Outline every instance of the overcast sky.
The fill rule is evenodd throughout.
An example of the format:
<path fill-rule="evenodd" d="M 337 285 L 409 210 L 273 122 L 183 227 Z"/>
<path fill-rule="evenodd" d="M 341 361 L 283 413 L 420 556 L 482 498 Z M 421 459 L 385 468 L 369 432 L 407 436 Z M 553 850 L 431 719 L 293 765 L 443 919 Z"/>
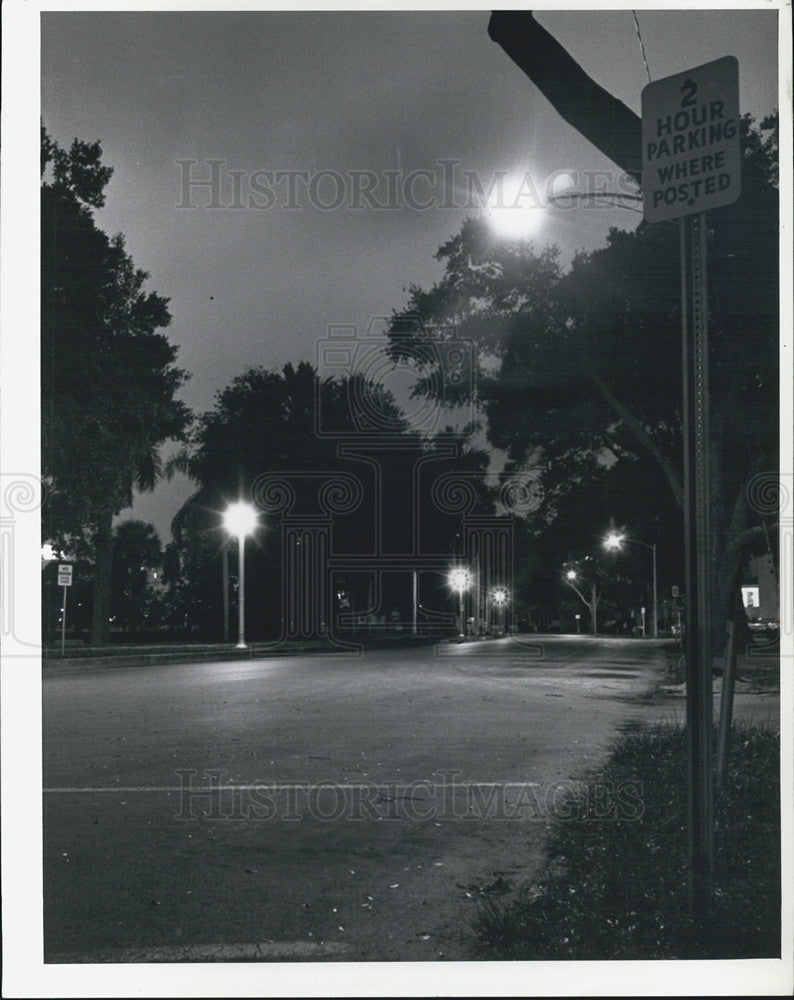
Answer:
<path fill-rule="evenodd" d="M 149 288 L 170 297 L 173 322 L 166 333 L 180 347 L 179 364 L 193 375 L 182 396 L 198 412 L 211 408 L 214 393 L 252 364 L 273 367 L 315 357 L 316 345 L 331 324 L 355 324 L 360 328 L 405 303 L 404 288 L 411 282 L 429 284 L 440 272 L 432 254 L 459 228 L 467 213 L 463 187 L 447 193 L 419 177 L 413 190 L 418 201 L 435 203 L 423 210 L 409 205 L 403 181 L 412 170 L 438 171 L 441 160 L 454 160 L 487 183 L 497 171 L 529 171 L 541 197 L 552 174 L 615 169 L 565 122 L 486 33 L 489 12 L 333 13 L 226 12 L 212 13 L 105 13 L 53 12 L 42 14 L 42 118 L 51 135 L 63 145 L 75 138 L 102 141 L 105 162 L 115 169 L 98 223 L 110 233 L 123 232 L 134 261 L 151 274 Z M 730 54 L 739 58 L 741 110 L 760 118 L 777 105 L 777 11 L 638 11 L 650 74 L 654 80 Z M 544 11 L 537 17 L 597 81 L 638 113 L 646 74 L 632 12 Z M 641 216 L 624 209 L 540 212 L 536 242 L 558 244 L 566 261 L 576 249 L 600 246 L 610 225 L 633 227 Z M 272 186 L 276 205 L 256 209 L 255 171 L 335 171 L 344 181 L 344 206 L 331 207 L 340 192 L 329 174 L 313 190 L 297 179 L 296 208 L 285 207 L 288 180 Z M 132 514 L 155 522 L 165 543 L 170 519 L 191 490 L 184 478 L 137 502 Z M 184 208 L 185 160 L 196 160 L 191 177 L 210 177 L 209 160 L 219 160 L 222 205 L 232 204 L 231 171 L 239 171 L 241 208 L 209 209 L 210 191 L 194 188 L 188 193 L 196 208 Z M 395 171 L 398 208 L 348 207 L 354 171 L 371 171 L 379 181 L 377 202 L 387 201 L 387 171 Z"/>

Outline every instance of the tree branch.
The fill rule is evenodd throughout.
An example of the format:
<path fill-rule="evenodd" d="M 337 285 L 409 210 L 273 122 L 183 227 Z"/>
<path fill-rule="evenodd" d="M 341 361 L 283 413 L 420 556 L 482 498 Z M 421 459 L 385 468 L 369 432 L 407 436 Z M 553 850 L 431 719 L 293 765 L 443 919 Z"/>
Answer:
<path fill-rule="evenodd" d="M 590 602 L 586 599 L 579 589 L 570 581 L 566 579 L 565 581 L 568 586 L 575 591 L 580 598 L 588 609 L 592 608 L 591 607 Z"/>
<path fill-rule="evenodd" d="M 743 530 L 734 536 L 730 537 L 728 544 L 727 551 L 729 555 L 739 555 L 756 542 L 765 537 L 764 524 L 748 528 Z"/>
<path fill-rule="evenodd" d="M 623 420 L 642 446 L 647 450 L 658 463 L 664 474 L 679 506 L 683 506 L 683 488 L 680 478 L 671 461 L 665 456 L 639 419 L 619 400 L 612 393 L 597 373 L 589 372 L 585 374 L 599 390 L 607 402 Z"/>
<path fill-rule="evenodd" d="M 595 146 L 639 182 L 641 174 L 641 120 L 636 114 L 592 79 L 553 36 L 536 21 L 531 11 L 500 11 L 493 12 L 488 27 L 488 33 L 541 91 L 561 116 Z"/>

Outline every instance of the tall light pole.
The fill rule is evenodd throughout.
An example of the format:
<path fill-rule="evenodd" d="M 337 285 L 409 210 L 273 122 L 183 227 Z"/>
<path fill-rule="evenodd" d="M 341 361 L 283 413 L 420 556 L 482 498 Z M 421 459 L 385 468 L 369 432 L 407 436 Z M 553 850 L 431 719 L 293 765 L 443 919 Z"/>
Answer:
<path fill-rule="evenodd" d="M 463 568 L 456 568 L 451 570 L 448 578 L 449 584 L 453 590 L 457 591 L 459 596 L 459 633 L 461 637 L 465 637 L 464 600 L 464 592 L 468 589 L 471 580 L 469 571 Z"/>
<path fill-rule="evenodd" d="M 496 587 L 492 594 L 492 598 L 498 609 L 499 613 L 499 631 L 503 633 L 505 631 L 504 624 L 504 609 L 508 599 L 507 591 L 502 587 Z"/>
<path fill-rule="evenodd" d="M 652 631 L 653 638 L 658 638 L 657 573 L 656 541 L 652 544 L 637 538 L 627 539 L 625 535 L 613 531 L 608 534 L 603 543 L 605 548 L 609 551 L 621 550 L 624 542 L 628 541 L 642 545 L 652 551 L 653 569 L 652 593 L 653 599 L 653 608 Z"/>
<path fill-rule="evenodd" d="M 233 536 L 238 538 L 239 565 L 238 618 L 238 640 L 236 648 L 241 649 L 247 648 L 245 641 L 245 577 L 244 554 L 245 539 L 246 535 L 253 533 L 257 525 L 257 516 L 255 508 L 241 501 L 229 505 L 224 514 L 224 528 Z"/>

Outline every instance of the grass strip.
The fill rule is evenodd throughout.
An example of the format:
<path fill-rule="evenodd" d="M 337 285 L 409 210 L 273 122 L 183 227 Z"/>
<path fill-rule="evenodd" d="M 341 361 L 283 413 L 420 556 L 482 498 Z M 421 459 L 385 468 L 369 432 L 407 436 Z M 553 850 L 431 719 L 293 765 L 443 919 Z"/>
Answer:
<path fill-rule="evenodd" d="M 686 842 L 687 756 L 685 731 L 681 726 L 668 724 L 626 732 L 616 740 L 604 768 L 579 784 L 564 808 L 557 811 L 546 849 L 545 875 L 507 902 L 483 901 L 473 924 L 482 957 L 518 960 L 691 959 L 780 958 L 780 865 L 779 734 L 767 728 L 736 723 L 732 731 L 725 789 L 716 802 L 715 912 L 707 927 L 694 925 L 688 912 Z"/>

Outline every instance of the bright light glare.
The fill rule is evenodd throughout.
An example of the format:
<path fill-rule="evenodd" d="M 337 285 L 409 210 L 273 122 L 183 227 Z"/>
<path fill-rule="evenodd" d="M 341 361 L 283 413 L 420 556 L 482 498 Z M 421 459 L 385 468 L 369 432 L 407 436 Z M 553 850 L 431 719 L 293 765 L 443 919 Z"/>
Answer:
<path fill-rule="evenodd" d="M 230 505 L 226 510 L 223 517 L 224 526 L 231 535 L 239 537 L 251 534 L 257 526 L 257 515 L 254 508 L 243 502 L 237 502 Z"/>
<path fill-rule="evenodd" d="M 460 592 L 468 588 L 470 579 L 468 571 L 464 569 L 453 569 L 449 575 L 449 583 L 452 588 Z"/>
<path fill-rule="evenodd" d="M 491 223 L 498 233 L 507 237 L 526 239 L 538 229 L 543 217 L 543 210 L 538 192 L 529 173 L 525 173 L 496 178 L 488 198 L 487 211 Z"/>
<path fill-rule="evenodd" d="M 555 176 L 551 186 L 551 197 L 561 199 L 567 195 L 576 192 L 576 179 L 569 173 L 562 173 Z"/>
<path fill-rule="evenodd" d="M 507 600 L 507 593 L 504 589 L 500 588 L 493 591 L 493 599 L 497 605 L 503 605 Z"/>
<path fill-rule="evenodd" d="M 608 550 L 616 550 L 621 548 L 622 544 L 625 539 L 623 535 L 612 531 L 604 540 L 604 547 Z"/>
<path fill-rule="evenodd" d="M 576 579 L 577 575 L 576 571 L 572 569 L 567 571 L 566 576 L 568 580 L 572 580 Z"/>

